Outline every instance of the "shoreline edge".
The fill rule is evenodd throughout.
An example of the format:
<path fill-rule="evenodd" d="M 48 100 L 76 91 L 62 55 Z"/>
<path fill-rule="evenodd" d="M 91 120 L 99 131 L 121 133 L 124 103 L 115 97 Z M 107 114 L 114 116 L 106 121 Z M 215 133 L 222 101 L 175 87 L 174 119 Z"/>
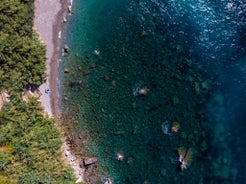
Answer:
<path fill-rule="evenodd" d="M 45 113 L 50 117 L 57 117 L 56 121 L 59 119 L 59 92 L 58 88 L 59 68 L 59 60 L 60 44 L 61 40 L 59 35 L 63 29 L 63 18 L 67 16 L 68 12 L 68 7 L 73 3 L 69 0 L 45 0 L 47 1 L 39 0 L 34 0 L 34 23 L 33 27 L 39 34 L 42 41 L 46 46 L 46 69 L 47 79 L 39 88 L 42 94 L 40 97 L 40 101 Z M 63 143 L 62 148 L 62 157 L 67 165 L 68 164 L 72 168 L 73 168 L 76 180 L 76 183 L 84 182 L 84 168 L 81 168 L 79 160 L 72 151 L 71 146 L 66 142 L 67 138 L 64 132 L 62 134 L 61 128 L 58 127 L 59 122 L 56 122 L 56 128 L 59 130 Z M 46 89 L 50 89 L 51 93 L 46 95 L 45 91 Z"/>

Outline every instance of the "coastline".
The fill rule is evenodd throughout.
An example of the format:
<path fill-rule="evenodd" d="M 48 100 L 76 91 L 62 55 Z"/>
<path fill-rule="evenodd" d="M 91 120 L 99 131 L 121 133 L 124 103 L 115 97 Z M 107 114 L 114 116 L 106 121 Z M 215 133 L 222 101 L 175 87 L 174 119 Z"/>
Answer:
<path fill-rule="evenodd" d="M 58 64 L 59 44 L 59 40 L 58 35 L 62 28 L 62 20 L 60 17 L 66 13 L 66 0 L 56 1 L 49 0 L 45 1 L 39 0 L 35 0 L 34 5 L 35 5 L 34 26 L 35 29 L 39 34 L 42 40 L 46 46 L 46 69 L 47 79 L 39 88 L 42 94 L 40 97 L 41 104 L 43 107 L 45 112 L 50 116 L 57 115 L 58 109 L 57 110 L 58 101 L 57 97 L 58 93 L 57 84 L 58 73 L 58 69 L 59 63 Z M 46 95 L 45 89 L 51 89 L 51 93 Z"/>
<path fill-rule="evenodd" d="M 39 88 L 42 94 L 40 97 L 40 101 L 45 113 L 50 117 L 58 117 L 55 119 L 59 119 L 59 92 L 58 87 L 59 67 L 59 63 L 60 37 L 61 32 L 63 28 L 63 18 L 67 16 L 68 12 L 68 6 L 72 4 L 70 0 L 48 0 L 44 1 L 40 0 L 35 0 L 34 4 L 35 6 L 34 24 L 34 28 L 39 34 L 41 39 L 46 46 L 46 69 L 47 79 Z M 61 137 L 63 141 L 62 152 L 62 156 L 64 160 L 65 164 L 69 165 L 74 169 L 74 173 L 76 178 L 76 183 L 80 182 L 84 182 L 84 175 L 85 169 L 80 167 L 80 159 L 77 158 L 73 152 L 71 146 L 68 141 L 68 136 L 65 131 L 58 127 L 59 122 L 57 122 L 57 129 L 60 131 Z M 50 89 L 51 93 L 46 95 L 45 91 L 46 89 Z"/>

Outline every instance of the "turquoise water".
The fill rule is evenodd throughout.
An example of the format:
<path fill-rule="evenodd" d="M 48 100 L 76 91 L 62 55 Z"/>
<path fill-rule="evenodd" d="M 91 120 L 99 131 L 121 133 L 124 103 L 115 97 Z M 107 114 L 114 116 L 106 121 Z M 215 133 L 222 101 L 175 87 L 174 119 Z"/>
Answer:
<path fill-rule="evenodd" d="M 127 0 L 123 1 L 115 0 L 88 0 L 80 1 L 76 0 L 73 5 L 74 14 L 69 17 L 64 43 L 68 44 L 71 50 L 68 55 L 63 59 L 61 71 L 65 68 L 71 70 L 67 74 L 61 73 L 62 80 L 61 84 L 63 109 L 68 121 L 75 126 L 80 138 L 76 138 L 78 143 L 77 149 L 84 155 L 98 157 L 98 163 L 95 168 L 96 174 L 89 183 L 104 183 L 107 177 L 113 178 L 114 183 L 206 183 L 242 183 L 245 179 L 245 141 L 246 61 L 246 21 L 245 17 L 246 5 L 245 1 L 161 0 Z M 188 160 L 186 169 L 182 171 L 179 159 L 180 150 L 185 150 L 184 157 Z M 117 153 L 124 155 L 123 161 L 117 160 Z"/>

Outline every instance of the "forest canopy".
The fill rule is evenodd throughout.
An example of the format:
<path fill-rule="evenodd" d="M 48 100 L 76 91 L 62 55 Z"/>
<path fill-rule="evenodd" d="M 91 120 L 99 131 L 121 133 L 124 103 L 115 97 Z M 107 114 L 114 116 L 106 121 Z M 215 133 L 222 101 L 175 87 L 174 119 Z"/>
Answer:
<path fill-rule="evenodd" d="M 55 120 L 43 116 L 43 111 L 37 98 L 31 97 L 25 101 L 23 100 L 22 93 L 26 88 L 35 88 L 42 84 L 45 74 L 45 47 L 42 43 L 37 32 L 33 30 L 34 0 L 0 0 L 0 92 L 7 92 L 10 96 L 10 102 L 5 102 L 0 110 L 0 184 L 21 183 L 21 184 L 58 183 L 74 183 L 74 177 L 72 169 L 64 165 L 61 155 L 61 149 L 62 142 L 58 130 L 54 127 Z"/>
<path fill-rule="evenodd" d="M 57 130 L 54 126 L 54 120 L 50 119 L 44 118 L 42 114 L 39 102 L 34 98 L 30 98 L 28 103 L 23 101 L 21 96 L 15 97 L 11 102 L 5 103 L 0 113 L 0 183 L 24 183 L 28 184 L 49 183 L 74 183 L 74 178 L 72 169 L 64 166 L 62 161 L 60 148 L 62 143 Z"/>
<path fill-rule="evenodd" d="M 45 46 L 40 42 L 38 34 L 32 29 L 33 13 L 33 1 L 5 0 L 1 0 L 0 3 L 0 71 L 0 90 L 4 89 L 11 92 L 14 91 L 20 91 L 24 88 L 39 86 L 42 82 L 45 77 Z"/>

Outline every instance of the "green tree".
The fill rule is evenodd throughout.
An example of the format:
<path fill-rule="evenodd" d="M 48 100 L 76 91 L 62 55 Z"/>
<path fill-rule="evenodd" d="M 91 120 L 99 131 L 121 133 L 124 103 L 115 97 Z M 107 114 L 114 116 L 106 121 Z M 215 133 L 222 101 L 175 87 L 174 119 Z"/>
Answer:
<path fill-rule="evenodd" d="M 17 35 L 8 35 L 0 31 L 0 74 L 1 72 L 0 79 L 2 88 L 14 91 L 20 91 L 24 88 L 26 88 L 41 85 L 45 76 L 44 69 L 45 71 L 45 46 L 40 43 L 37 39 L 36 33 L 32 33 L 35 35 L 32 37 L 25 37 Z"/>
<path fill-rule="evenodd" d="M 6 33 L 12 34 L 16 33 L 20 35 L 24 35 L 31 36 L 32 32 L 32 27 L 33 7 L 33 3 L 26 1 L 22 3 L 22 1 L 16 0 L 1 0 L 0 3 L 0 30 Z"/>

